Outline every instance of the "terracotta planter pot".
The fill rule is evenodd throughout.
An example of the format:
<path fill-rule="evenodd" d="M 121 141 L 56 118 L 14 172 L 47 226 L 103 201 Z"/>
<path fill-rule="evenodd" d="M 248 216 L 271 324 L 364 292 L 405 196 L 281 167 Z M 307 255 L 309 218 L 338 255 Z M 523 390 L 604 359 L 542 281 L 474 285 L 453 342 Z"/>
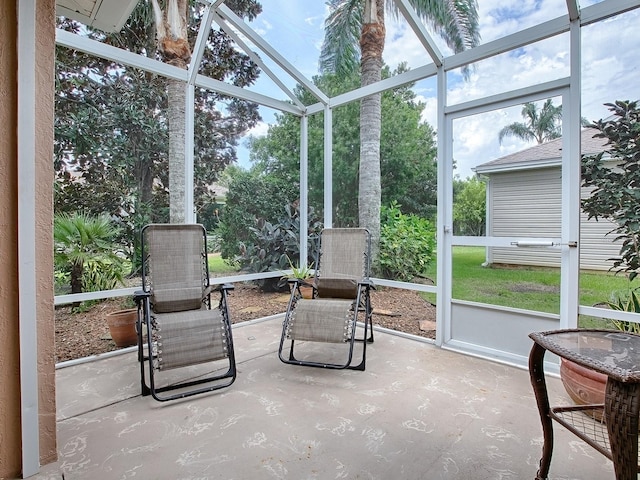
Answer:
<path fill-rule="evenodd" d="M 313 287 L 307 286 L 300 286 L 300 292 L 303 298 L 308 299 L 312 299 L 313 297 Z"/>
<path fill-rule="evenodd" d="M 566 391 L 572 399 L 577 405 L 600 404 L 604 403 L 607 376 L 593 370 L 583 367 L 565 359 L 561 359 L 560 370 L 560 376 Z M 594 414 L 594 418 L 602 416 Z"/>
<path fill-rule="evenodd" d="M 136 322 L 137 320 L 137 309 L 132 309 L 122 310 L 109 313 L 106 316 L 107 322 L 111 336 L 117 347 L 125 347 L 137 344 Z"/>
<path fill-rule="evenodd" d="M 304 285 L 300 284 L 298 287 L 301 295 L 302 295 L 302 298 L 307 299 L 312 299 L 313 297 L 313 287 L 311 286 Z M 290 288 L 294 288 L 291 285 L 290 283 Z"/>

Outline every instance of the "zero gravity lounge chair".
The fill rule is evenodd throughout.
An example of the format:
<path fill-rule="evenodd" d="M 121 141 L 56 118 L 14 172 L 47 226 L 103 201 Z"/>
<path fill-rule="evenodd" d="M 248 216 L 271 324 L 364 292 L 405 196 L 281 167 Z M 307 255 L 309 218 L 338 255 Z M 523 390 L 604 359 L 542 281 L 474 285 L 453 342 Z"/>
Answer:
<path fill-rule="evenodd" d="M 140 362 L 142 395 L 151 395 L 158 401 L 172 400 L 223 388 L 232 384 L 236 377 L 236 369 L 227 297 L 233 286 L 227 284 L 214 289 L 209 284 L 205 228 L 200 224 L 150 224 L 142 228 L 142 279 L 143 291 L 135 292 L 134 297 L 138 306 L 138 357 Z M 213 291 L 218 291 L 220 295 L 218 305 L 213 304 Z M 169 391 L 174 393 L 162 394 Z"/>
<path fill-rule="evenodd" d="M 327 368 L 364 370 L 366 361 L 366 344 L 373 342 L 372 315 L 370 291 L 373 286 L 369 279 L 370 265 L 370 234 L 365 228 L 334 228 L 321 231 L 320 250 L 314 282 L 314 299 L 302 299 L 299 287 L 306 282 L 296 279 L 290 279 L 291 295 L 284 320 L 278 356 L 284 363 Z M 361 360 L 358 364 L 353 363 L 355 345 L 361 352 Z M 361 328 L 364 332 L 359 339 L 356 334 Z M 340 345 L 322 347 L 328 343 Z"/>

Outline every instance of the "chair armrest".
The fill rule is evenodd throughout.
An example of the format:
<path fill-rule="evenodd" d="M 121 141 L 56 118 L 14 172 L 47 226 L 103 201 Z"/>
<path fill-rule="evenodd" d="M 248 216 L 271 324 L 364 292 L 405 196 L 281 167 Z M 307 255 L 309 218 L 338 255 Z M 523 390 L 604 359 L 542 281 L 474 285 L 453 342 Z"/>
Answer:
<path fill-rule="evenodd" d="M 358 285 L 361 286 L 368 288 L 374 289 L 375 291 L 376 287 L 373 281 L 369 279 L 362 279 L 358 281 Z"/>
<path fill-rule="evenodd" d="M 152 293 L 142 290 L 138 290 L 134 292 L 133 297 L 134 302 L 138 305 L 144 300 L 150 298 L 151 294 Z"/>
<path fill-rule="evenodd" d="M 234 285 L 230 283 L 226 283 L 224 284 L 220 284 L 215 286 L 209 285 L 205 290 L 203 294 L 203 298 L 206 298 L 211 292 L 216 291 L 221 292 L 226 291 L 230 291 L 235 289 Z"/>
<path fill-rule="evenodd" d="M 315 282 L 311 283 L 305 280 L 297 278 L 290 278 L 289 277 L 288 282 L 289 285 L 294 284 L 294 285 L 298 284 L 301 286 L 307 286 L 311 287 L 316 288 Z"/>

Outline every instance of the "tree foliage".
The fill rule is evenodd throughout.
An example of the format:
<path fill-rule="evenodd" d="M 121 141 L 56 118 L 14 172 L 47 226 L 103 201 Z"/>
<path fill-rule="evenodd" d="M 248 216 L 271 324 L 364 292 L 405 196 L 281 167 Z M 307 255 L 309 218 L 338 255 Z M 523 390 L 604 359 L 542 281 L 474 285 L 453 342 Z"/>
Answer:
<path fill-rule="evenodd" d="M 285 177 L 277 175 L 269 175 L 255 170 L 249 171 L 237 170 L 230 181 L 228 194 L 218 230 L 221 240 L 221 257 L 228 261 L 234 261 L 241 252 L 241 244 L 256 244 L 256 232 L 252 229 L 257 226 L 259 220 L 275 223 L 282 217 L 285 205 L 295 204 L 299 196 L 299 188 L 297 183 L 292 183 Z"/>
<path fill-rule="evenodd" d="M 486 184 L 476 177 L 472 177 L 460 183 L 458 191 L 454 193 L 453 208 L 454 234 L 458 235 L 481 236 L 485 234 L 486 218 Z"/>
<path fill-rule="evenodd" d="M 502 128 L 499 133 L 499 142 L 501 143 L 506 136 L 513 136 L 526 141 L 534 140 L 539 144 L 561 137 L 562 105 L 557 106 L 553 105 L 552 99 L 547 99 L 539 110 L 535 103 L 528 102 L 523 105 L 521 114 L 525 121 L 523 122 L 515 122 Z"/>
<path fill-rule="evenodd" d="M 382 96 L 383 109 L 381 151 L 382 187 L 382 199 L 387 204 L 395 200 L 402 204 L 406 212 L 430 218 L 435 215 L 437 176 L 435 134 L 432 128 L 420 119 L 425 105 L 418 101 L 410 86 L 384 92 Z M 335 109 L 333 113 L 333 217 L 336 226 L 358 226 L 358 214 L 359 118 L 360 113 L 357 104 L 351 103 Z M 250 148 L 254 169 L 283 179 L 299 188 L 300 122 L 296 117 L 286 114 L 279 114 L 265 137 L 250 139 Z M 323 113 L 309 117 L 308 123 L 309 179 L 309 203 L 318 212 L 323 212 L 324 179 L 324 122 Z M 343 78 L 329 73 L 313 78 L 314 84 L 332 96 L 358 85 L 359 81 L 357 73 Z M 303 102 L 310 100 L 308 94 L 299 87 L 295 92 Z M 384 72 L 385 77 L 406 70 L 402 64 L 393 74 L 387 67 Z"/>
<path fill-rule="evenodd" d="M 590 196 L 582 201 L 582 208 L 587 213 L 589 218 L 605 218 L 618 225 L 611 233 L 616 234 L 615 240 L 622 241 L 620 257 L 613 259 L 613 270 L 627 272 L 631 281 L 640 273 L 640 110 L 636 101 L 618 101 L 606 105 L 612 113 L 611 117 L 594 122 L 591 126 L 600 131 L 593 137 L 607 139 L 605 150 L 598 154 L 584 157 L 582 165 L 582 185 L 593 189 Z"/>
<path fill-rule="evenodd" d="M 96 215 L 107 213 L 120 223 L 128 254 L 134 256 L 138 228 L 148 221 L 168 221 L 168 147 L 166 78 L 58 46 L 56 50 L 55 143 L 55 167 L 56 173 L 55 208 L 58 213 L 80 210 Z M 197 210 L 202 211 L 216 199 L 210 188 L 227 165 L 235 161 L 238 139 L 259 120 L 257 105 L 198 89 L 195 102 L 195 141 L 194 176 L 196 180 L 194 198 Z M 199 73 L 243 87 L 251 85 L 258 76 L 258 69 L 249 57 L 237 51 L 227 34 L 212 28 Z M 86 29 L 71 20 L 59 19 L 59 27 L 76 33 L 85 32 L 88 37 L 155 59 L 159 58 L 149 3 L 140 2 L 121 32 L 108 35 L 96 30 Z M 239 15 L 254 18 L 262 8 L 253 0 L 238 0 L 226 3 Z M 203 6 L 193 1 L 190 7 L 189 39 L 192 45 L 196 37 Z"/>

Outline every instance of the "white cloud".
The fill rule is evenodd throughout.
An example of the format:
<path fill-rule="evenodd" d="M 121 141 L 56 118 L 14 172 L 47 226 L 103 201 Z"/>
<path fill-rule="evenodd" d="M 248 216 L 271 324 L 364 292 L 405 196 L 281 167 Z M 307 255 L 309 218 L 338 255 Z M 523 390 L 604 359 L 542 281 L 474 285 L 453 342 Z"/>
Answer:
<path fill-rule="evenodd" d="M 640 13 L 636 10 L 612 19 L 582 28 L 582 115 L 590 121 L 609 115 L 603 103 L 621 99 L 640 99 L 640 93 L 637 88 L 638 64 L 637 48 L 640 44 L 640 29 L 637 29 Z M 449 89 L 447 93 L 447 104 L 451 105 L 569 76 L 569 38 L 567 33 L 478 63 L 469 81 L 462 81 L 453 74 L 449 75 Z M 471 167 L 517 151 L 529 145 L 508 136 L 500 146 L 497 135 L 503 126 L 522 119 L 519 106 L 504 112 L 491 112 L 480 116 L 461 119 L 454 123 L 454 156 L 458 164 L 458 172 L 463 178 L 471 174 Z M 566 2 L 562 0 L 527 1 L 517 2 L 510 0 L 480 0 L 480 20 L 483 43 L 504 36 L 566 13 Z M 413 33 L 401 22 L 390 21 L 387 28 L 388 41 L 385 47 L 385 61 L 392 67 L 404 59 L 413 68 L 429 62 L 426 52 Z M 422 118 L 436 127 L 437 113 L 436 91 L 417 91 L 419 100 L 427 104 Z M 442 41 L 434 39 L 443 50 Z"/>
<path fill-rule="evenodd" d="M 609 115 L 603 103 L 621 99 L 640 99 L 637 85 L 640 38 L 640 11 L 635 10 L 619 17 L 582 28 L 582 115 L 591 121 Z M 462 81 L 459 72 L 451 72 L 448 76 L 447 104 L 451 105 L 564 77 L 569 76 L 569 35 L 564 34 L 479 62 L 469 81 Z M 264 13 L 258 16 L 255 23 L 264 29 L 267 40 L 309 78 L 317 73 L 319 52 L 324 36 L 324 19 L 328 13 L 325 2 L 263 0 Z M 457 120 L 454 125 L 455 144 L 454 154 L 459 167 L 457 173 L 464 177 L 471 175 L 471 166 L 517 151 L 527 146 L 520 141 L 507 137 L 501 146 L 498 141 L 498 133 L 503 126 L 522 119 L 518 106 L 508 110 Z M 479 0 L 479 19 L 483 44 L 543 22 L 566 14 L 566 0 Z M 388 15 L 384 60 L 392 69 L 405 60 L 412 69 L 432 62 L 427 53 L 405 21 L 397 21 Z M 427 104 L 422 117 L 437 129 L 437 108 L 435 79 L 427 79 L 417 83 L 414 88 L 419 100 Z M 260 124 L 250 134 L 261 135 L 266 132 L 266 124 Z M 433 39 L 447 56 L 450 52 L 438 36 Z M 599 0 L 580 0 L 583 7 Z M 284 98 L 279 92 L 276 98 Z"/>
<path fill-rule="evenodd" d="M 260 121 L 251 129 L 247 132 L 247 136 L 259 137 L 263 137 L 264 136 L 268 133 L 269 124 L 263 121 Z"/>

